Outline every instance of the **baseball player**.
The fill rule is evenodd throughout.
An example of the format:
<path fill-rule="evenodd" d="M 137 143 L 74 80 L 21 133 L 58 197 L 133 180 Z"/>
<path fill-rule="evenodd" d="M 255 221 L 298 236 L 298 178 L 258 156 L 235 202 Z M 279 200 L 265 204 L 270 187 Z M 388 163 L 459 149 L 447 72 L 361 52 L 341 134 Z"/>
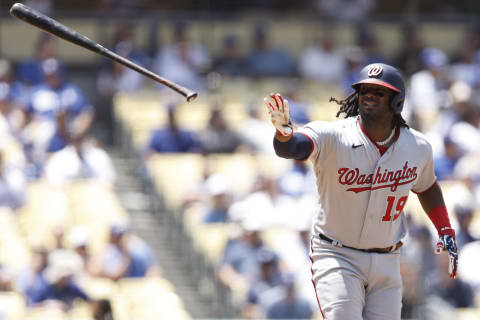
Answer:
<path fill-rule="evenodd" d="M 438 231 L 437 254 L 444 250 L 449 254 L 449 273 L 452 278 L 456 276 L 457 262 L 457 251 L 454 231 L 451 226 L 441 191 L 434 174 L 431 145 L 422 134 L 408 127 L 401 115 L 405 94 L 404 81 L 399 71 L 392 66 L 376 63 L 364 67 L 360 74 L 360 80 L 352 85 L 354 92 L 342 100 L 330 99 L 341 106 L 336 116 L 345 113 L 345 119 L 332 122 L 314 121 L 297 130 L 290 121 L 288 101 L 279 94 L 272 94 L 264 99 L 266 108 L 277 131 L 273 143 L 277 155 L 284 158 L 313 161 L 319 196 L 319 205 L 313 228 L 311 244 L 312 278 L 322 316 L 329 320 L 372 320 L 401 319 L 402 285 L 400 271 L 400 248 L 407 231 L 406 218 L 403 212 L 410 191 L 416 193 L 423 208 Z"/>

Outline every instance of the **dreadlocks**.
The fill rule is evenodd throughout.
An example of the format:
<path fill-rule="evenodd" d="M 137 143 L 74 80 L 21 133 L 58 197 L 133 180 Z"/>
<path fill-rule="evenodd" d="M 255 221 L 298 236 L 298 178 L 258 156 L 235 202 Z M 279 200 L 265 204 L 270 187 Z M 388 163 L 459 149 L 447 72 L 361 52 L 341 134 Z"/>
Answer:
<path fill-rule="evenodd" d="M 340 114 L 345 113 L 345 118 L 346 118 L 358 115 L 358 95 L 356 91 L 354 91 L 354 92 L 344 99 L 339 101 L 335 98 L 331 97 L 329 101 L 330 102 L 334 101 L 335 102 L 339 105 L 341 106 L 339 110 L 336 115 L 337 119 L 340 115 Z"/>
<path fill-rule="evenodd" d="M 329 102 L 334 102 L 341 106 L 336 115 L 337 119 L 342 113 L 345 113 L 345 118 L 356 116 L 359 114 L 358 95 L 357 91 L 356 91 L 347 96 L 345 99 L 339 100 L 333 97 L 330 98 Z M 410 128 L 406 123 L 401 114 L 395 114 L 393 118 L 392 123 L 393 127 L 397 126 L 400 127 L 405 127 Z"/>

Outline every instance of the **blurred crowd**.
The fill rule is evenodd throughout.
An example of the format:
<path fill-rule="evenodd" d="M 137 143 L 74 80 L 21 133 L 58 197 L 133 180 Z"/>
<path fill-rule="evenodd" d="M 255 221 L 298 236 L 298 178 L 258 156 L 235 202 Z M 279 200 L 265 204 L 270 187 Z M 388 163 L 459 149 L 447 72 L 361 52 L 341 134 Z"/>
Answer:
<path fill-rule="evenodd" d="M 0 205 L 15 222 L 12 230 L 22 232 L 21 220 L 30 206 L 29 185 L 44 182 L 66 192 L 76 182 L 88 182 L 100 185 L 113 192 L 116 175 L 112 160 L 108 154 L 90 133 L 95 116 L 95 108 L 90 102 L 91 98 L 71 80 L 68 68 L 58 56 L 56 40 L 49 35 L 41 34 L 35 47 L 35 51 L 30 59 L 14 64 L 6 59 L 0 58 Z M 84 286 L 94 278 L 100 278 L 116 282 L 125 278 L 141 278 L 161 275 L 152 247 L 132 232 L 127 219 L 112 219 L 111 223 L 103 226 L 107 233 L 106 240 L 96 252 L 92 252 L 93 229 L 83 225 L 73 224 L 57 224 L 47 231 L 54 239 L 53 244 L 41 238 L 33 239 L 27 234 L 18 241 L 27 242 L 28 264 L 19 269 L 10 268 L 16 258 L 3 256 L 0 265 L 0 292 L 20 292 L 28 309 L 44 308 L 58 310 L 62 313 L 66 313 L 73 308 L 76 300 L 82 300 L 87 304 L 93 319 L 113 319 L 111 300 L 90 296 Z M 10 306 L 1 305 L 0 319 L 8 318 Z M 43 202 L 58 202 L 54 193 Z M 2 248 L 12 245 L 4 239 L 0 244 Z M 38 216 L 45 216 L 39 211 Z"/>
<path fill-rule="evenodd" d="M 480 206 L 480 32 L 465 34 L 464 44 L 453 54 L 448 55 L 439 48 L 428 47 L 418 25 L 403 28 L 404 42 L 395 56 L 388 56 L 381 51 L 376 34 L 366 26 L 359 26 L 356 41 L 347 46 L 339 46 L 331 27 L 321 28 L 313 41 L 305 46 L 296 58 L 285 49 L 271 45 L 269 24 L 259 23 L 252 25 L 250 50 L 244 55 L 239 37 L 234 33 L 225 34 L 219 54 L 212 55 L 207 46 L 189 40 L 187 22 L 179 22 L 172 25 L 172 42 L 151 55 L 135 43 L 134 27 L 122 26 L 115 34 L 112 47 L 115 52 L 165 77 L 202 94 L 211 94 L 211 77 L 258 79 L 264 77 L 288 77 L 336 86 L 342 94 L 348 95 L 361 67 L 369 63 L 382 62 L 393 64 L 402 70 L 408 85 L 404 116 L 410 126 L 424 133 L 433 145 L 436 176 L 440 182 L 455 182 L 445 195 L 451 207 L 450 214 L 456 230 L 460 254 L 459 279 L 449 279 L 445 270 L 446 256 L 433 256 L 436 237 L 429 227 L 410 218 L 410 233 L 403 251 L 404 302 L 403 317 L 410 318 L 429 313 L 433 319 L 443 319 L 457 308 L 476 307 L 480 296 L 480 280 L 475 269 L 480 251 L 480 226 L 476 220 Z M 28 201 L 26 192 L 28 183 L 43 179 L 62 187 L 83 178 L 111 185 L 115 184 L 115 173 L 110 156 L 91 134 L 92 126 L 99 122 L 107 127 L 110 135 L 107 144 L 113 141 L 113 100 L 116 94 L 138 92 L 146 86 L 146 79 L 130 69 L 107 61 L 101 65 L 96 75 L 96 92 L 91 97 L 73 81 L 68 67 L 59 56 L 55 39 L 42 33 L 29 60 L 13 63 L 4 58 L 0 61 L 0 205 L 17 212 Z M 314 292 L 310 282 L 309 233 L 317 199 L 313 173 L 308 163 L 292 161 L 289 169 L 277 177 L 259 175 L 247 194 L 233 194 L 230 181 L 220 174 L 206 170 L 202 183 L 195 192 L 188 188 L 183 206 L 184 214 L 194 205 L 202 207 L 202 223 L 232 223 L 238 225 L 238 233 L 227 242 L 221 261 L 216 267 L 215 278 L 232 292 L 241 287 L 244 293 L 236 301 L 241 316 L 248 318 L 313 318 L 318 312 Z M 33 248 L 30 268 L 16 276 L 1 268 L 1 290 L 21 290 L 29 306 L 53 300 L 68 307 L 74 298 L 90 300 L 71 277 L 86 273 L 115 281 L 124 277 L 141 277 L 158 272 L 155 260 L 148 245 L 130 233 L 127 225 L 111 225 L 108 245 L 99 257 L 89 257 L 87 232 L 81 228 L 71 232 L 76 244 L 74 250 L 64 248 L 61 242 L 53 249 Z M 152 155 L 165 153 L 234 154 L 272 155 L 273 127 L 264 121 L 257 103 L 243 101 L 250 118 L 239 129 L 228 126 L 221 103 L 212 107 L 207 127 L 197 132 L 180 127 L 176 119 L 177 103 L 162 103 L 168 121 L 152 131 L 147 143 L 139 151 L 142 161 L 148 161 Z M 312 107 L 298 98 L 298 87 L 282 93 L 290 102 L 293 121 L 300 126 L 312 120 Z M 292 239 L 274 247 L 265 244 L 260 234 L 276 226 L 292 230 Z M 164 93 L 165 88 L 158 86 L 154 89 Z M 438 300 L 444 302 L 433 309 Z"/>

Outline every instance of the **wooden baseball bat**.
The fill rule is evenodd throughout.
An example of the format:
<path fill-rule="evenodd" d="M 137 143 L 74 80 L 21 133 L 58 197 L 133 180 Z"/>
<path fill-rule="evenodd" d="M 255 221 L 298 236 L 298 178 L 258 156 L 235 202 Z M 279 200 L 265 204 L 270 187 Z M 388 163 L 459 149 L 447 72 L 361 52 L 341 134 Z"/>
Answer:
<path fill-rule="evenodd" d="M 104 47 L 90 39 L 53 19 L 33 9 L 20 3 L 15 3 L 10 10 L 10 14 L 14 17 L 24 21 L 36 27 L 77 45 L 101 55 L 115 61 L 148 77 L 170 88 L 184 96 L 189 103 L 197 97 L 197 93 L 175 83 L 158 75 L 119 55 Z"/>

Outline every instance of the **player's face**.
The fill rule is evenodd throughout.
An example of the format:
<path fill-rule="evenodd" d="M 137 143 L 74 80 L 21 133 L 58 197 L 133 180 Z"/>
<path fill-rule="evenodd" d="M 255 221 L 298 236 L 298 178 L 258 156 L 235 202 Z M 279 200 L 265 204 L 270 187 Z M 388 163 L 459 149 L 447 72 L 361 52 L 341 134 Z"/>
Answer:
<path fill-rule="evenodd" d="M 379 85 L 371 84 L 362 84 L 359 89 L 359 111 L 361 116 L 366 120 L 379 120 L 387 117 L 389 118 L 393 117 L 393 112 L 390 107 L 390 103 L 393 91 L 389 89 Z"/>

